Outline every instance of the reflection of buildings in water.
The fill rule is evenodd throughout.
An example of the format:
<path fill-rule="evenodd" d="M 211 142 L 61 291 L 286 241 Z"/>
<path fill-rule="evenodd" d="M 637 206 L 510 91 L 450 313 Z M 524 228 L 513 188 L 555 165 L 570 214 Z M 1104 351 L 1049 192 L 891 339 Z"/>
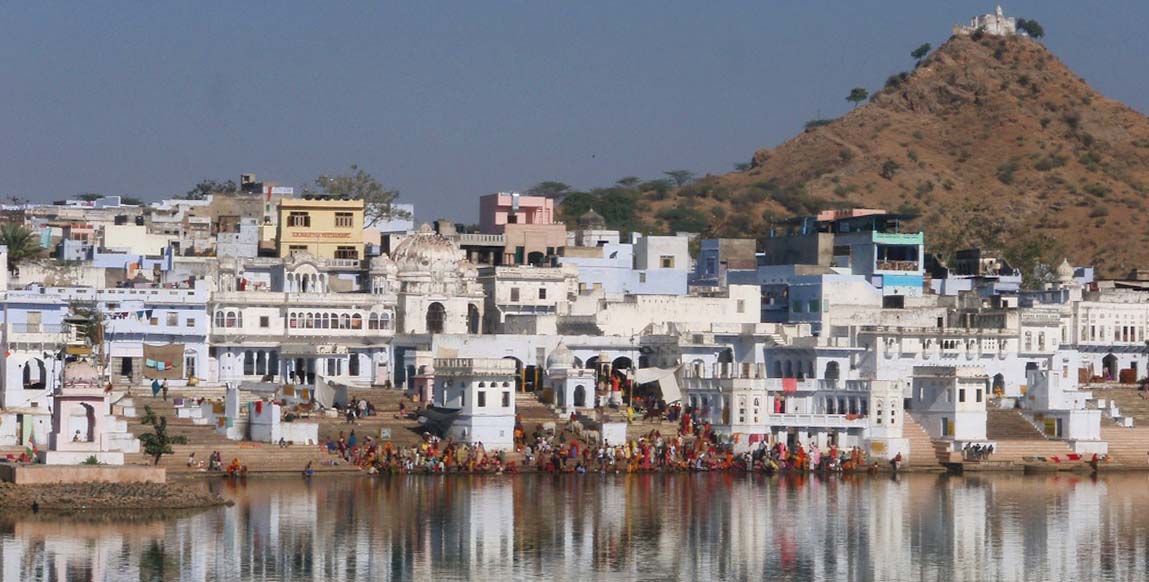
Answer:
<path fill-rule="evenodd" d="M 0 582 L 19 582 L 36 579 L 53 580 L 99 580 L 125 578 L 140 579 L 140 567 L 146 565 L 137 560 L 122 564 L 123 547 L 130 545 L 142 546 L 146 543 L 164 539 L 164 527 L 162 522 L 118 524 L 113 528 L 100 524 L 68 521 L 46 515 L 25 517 L 11 527 L 11 536 L 0 534 Z"/>
<path fill-rule="evenodd" d="M 219 579 L 434 579 L 438 577 L 583 579 L 587 577 L 729 579 L 1081 579 L 1085 578 L 1144 579 L 1149 542 L 1149 491 L 1142 476 L 1122 476 L 1096 482 L 1081 477 L 966 476 L 905 475 L 896 480 L 885 477 L 836 478 L 713 475 L 532 476 L 528 477 L 406 477 L 254 482 L 234 490 L 238 504 L 160 523 L 85 525 L 32 517 L 0 531 L 0 582 L 35 579 L 175 578 L 199 581 Z"/>

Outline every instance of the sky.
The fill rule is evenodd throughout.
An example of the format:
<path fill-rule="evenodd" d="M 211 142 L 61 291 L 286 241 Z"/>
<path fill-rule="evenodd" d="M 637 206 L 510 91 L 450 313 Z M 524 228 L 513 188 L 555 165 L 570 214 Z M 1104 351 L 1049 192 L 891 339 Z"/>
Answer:
<path fill-rule="evenodd" d="M 201 179 L 236 179 L 246 171 L 290 187 L 357 164 L 400 192 L 400 201 L 415 203 L 417 220 L 476 221 L 478 196 L 495 191 L 523 190 L 542 180 L 558 180 L 579 188 L 607 185 L 624 176 L 658 177 L 668 169 L 721 174 L 750 159 L 756 149 L 777 145 L 797 133 L 808 119 L 836 116 L 850 109 L 845 97 L 854 85 L 877 90 L 888 75 L 912 67 L 911 51 L 925 41 L 940 46 L 955 24 L 992 9 L 991 2 L 962 0 L 657 0 L 591 0 L 231 1 L 71 2 L 44 0 L 8 3 L 0 17 L 0 195 L 47 202 L 86 192 L 129 195 L 152 201 L 184 193 Z M 1028 0 L 1005 3 L 1006 13 L 1041 21 L 1049 48 L 1096 89 L 1143 112 L 1149 111 L 1148 36 L 1149 3 L 1142 0 L 1070 1 Z"/>

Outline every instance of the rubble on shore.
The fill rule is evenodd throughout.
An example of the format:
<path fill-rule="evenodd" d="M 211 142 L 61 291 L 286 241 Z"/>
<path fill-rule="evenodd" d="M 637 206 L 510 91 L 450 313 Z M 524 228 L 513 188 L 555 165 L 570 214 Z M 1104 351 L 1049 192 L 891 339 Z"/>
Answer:
<path fill-rule="evenodd" d="M 226 500 L 199 488 L 177 483 L 158 484 L 150 483 L 98 483 L 31 485 L 16 485 L 8 483 L 0 483 L 0 508 L 16 510 L 22 509 L 44 511 L 54 511 L 114 510 L 147 511 L 193 509 L 221 506 L 230 503 Z"/>

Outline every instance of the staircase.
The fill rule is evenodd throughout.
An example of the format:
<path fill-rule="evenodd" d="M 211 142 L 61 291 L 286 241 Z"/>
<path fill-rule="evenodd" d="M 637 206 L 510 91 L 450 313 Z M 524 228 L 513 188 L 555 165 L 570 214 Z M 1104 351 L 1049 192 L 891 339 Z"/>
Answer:
<path fill-rule="evenodd" d="M 1115 462 L 1132 467 L 1144 467 L 1149 460 L 1149 426 L 1135 426 L 1131 428 L 1124 428 L 1116 425 L 1112 419 L 1103 417 L 1101 423 L 1101 439 L 1108 442 L 1109 457 Z M 1118 407 L 1122 406 L 1119 402 Z"/>
<path fill-rule="evenodd" d="M 1135 388 L 1119 387 L 1108 387 L 1104 388 L 1094 388 L 1092 391 L 1094 398 L 1115 401 L 1121 415 L 1134 418 L 1134 427 L 1141 425 L 1149 426 L 1149 393 L 1139 391 Z M 1109 418 L 1103 416 L 1103 425 L 1107 422 L 1113 422 Z"/>
<path fill-rule="evenodd" d="M 994 462 L 1011 462 L 1019 464 L 1025 463 L 1027 457 L 1041 457 L 1048 458 L 1056 456 L 1065 462 L 1072 451 L 1067 442 L 1047 439 L 1036 427 L 1017 410 L 988 407 L 987 412 L 987 438 L 995 443 L 994 453 L 986 460 Z"/>
<path fill-rule="evenodd" d="M 903 429 L 903 437 L 909 441 L 910 451 L 908 458 L 908 465 L 914 467 L 934 467 L 944 462 L 937 449 L 937 444 L 949 445 L 945 443 L 935 443 L 921 425 L 907 412 L 903 417 L 904 424 Z"/>

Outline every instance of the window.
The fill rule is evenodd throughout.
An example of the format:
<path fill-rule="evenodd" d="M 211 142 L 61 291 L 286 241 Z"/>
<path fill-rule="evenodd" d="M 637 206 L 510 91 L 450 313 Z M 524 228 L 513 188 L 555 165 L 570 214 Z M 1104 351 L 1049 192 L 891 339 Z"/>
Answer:
<path fill-rule="evenodd" d="M 671 255 L 661 255 L 660 258 L 660 264 L 661 268 L 668 269 L 673 269 L 675 266 L 675 257 Z"/>
<path fill-rule="evenodd" d="M 982 403 L 982 398 L 983 398 L 981 389 L 976 389 L 975 392 L 976 402 L 980 403 L 981 401 Z"/>
<path fill-rule="evenodd" d="M 349 228 L 353 226 L 353 213 L 349 212 L 335 212 L 335 226 L 341 228 Z"/>
<path fill-rule="evenodd" d="M 799 301 L 793 301 L 791 305 L 791 311 L 795 313 L 801 313 L 802 309 L 801 311 L 802 303 Z"/>
<path fill-rule="evenodd" d="M 302 253 L 307 252 L 308 249 L 306 245 L 289 245 L 289 254 Z"/>
<path fill-rule="evenodd" d="M 506 408 L 510 408 L 510 392 L 502 392 L 502 407 Z"/>
<path fill-rule="evenodd" d="M 512 287 L 510 290 L 510 302 L 518 302 L 520 299 L 520 289 L 516 287 Z"/>
<path fill-rule="evenodd" d="M 538 291 L 538 298 L 544 301 L 547 297 L 547 292 L 546 288 L 539 288 Z"/>
<path fill-rule="evenodd" d="M 351 329 L 356 330 L 363 329 L 362 322 L 362 316 L 356 313 L 351 316 Z"/>
<path fill-rule="evenodd" d="M 225 316 L 223 311 L 217 311 L 215 315 L 215 327 L 224 327 L 224 318 Z"/>
<path fill-rule="evenodd" d="M 640 272 L 639 275 L 639 283 L 646 283 L 647 281 L 647 274 L 644 272 Z"/>
<path fill-rule="evenodd" d="M 157 318 L 151 318 L 149 321 L 149 325 L 152 326 L 158 326 L 159 324 L 159 319 Z"/>
<path fill-rule="evenodd" d="M 738 300 L 737 301 L 737 313 L 744 313 L 745 311 L 745 301 L 740 299 Z"/>
<path fill-rule="evenodd" d="M 370 313 L 368 320 L 368 329 L 372 330 L 376 330 L 380 329 L 379 320 L 379 315 L 376 313 Z"/>
<path fill-rule="evenodd" d="M 818 313 L 820 306 L 818 300 L 812 300 L 808 302 L 808 312 L 813 313 Z"/>
<path fill-rule="evenodd" d="M 190 328 L 195 327 L 195 319 L 193 318 L 187 318 L 186 321 L 186 327 Z"/>
<path fill-rule="evenodd" d="M 966 390 L 964 389 L 959 389 L 958 394 L 958 396 L 959 402 L 964 403 L 966 399 Z"/>
<path fill-rule="evenodd" d="M 477 391 L 477 407 L 486 407 L 486 397 L 485 399 L 486 391 Z"/>
<path fill-rule="evenodd" d="M 293 227 L 310 227 L 311 225 L 310 217 L 309 213 L 300 211 L 293 211 L 289 213 L 288 220 L 288 226 Z"/>
<path fill-rule="evenodd" d="M 170 312 L 166 314 L 166 325 L 170 327 L 174 327 L 178 326 L 178 313 L 174 312 Z"/>
<path fill-rule="evenodd" d="M 359 256 L 357 248 L 353 246 L 337 246 L 334 255 L 336 259 L 348 259 L 357 260 Z"/>
<path fill-rule="evenodd" d="M 259 322 L 260 328 L 270 328 L 270 316 L 260 316 Z"/>
<path fill-rule="evenodd" d="M 360 363 L 358 354 L 350 354 L 348 362 L 348 373 L 350 376 L 357 377 L 360 375 Z"/>

